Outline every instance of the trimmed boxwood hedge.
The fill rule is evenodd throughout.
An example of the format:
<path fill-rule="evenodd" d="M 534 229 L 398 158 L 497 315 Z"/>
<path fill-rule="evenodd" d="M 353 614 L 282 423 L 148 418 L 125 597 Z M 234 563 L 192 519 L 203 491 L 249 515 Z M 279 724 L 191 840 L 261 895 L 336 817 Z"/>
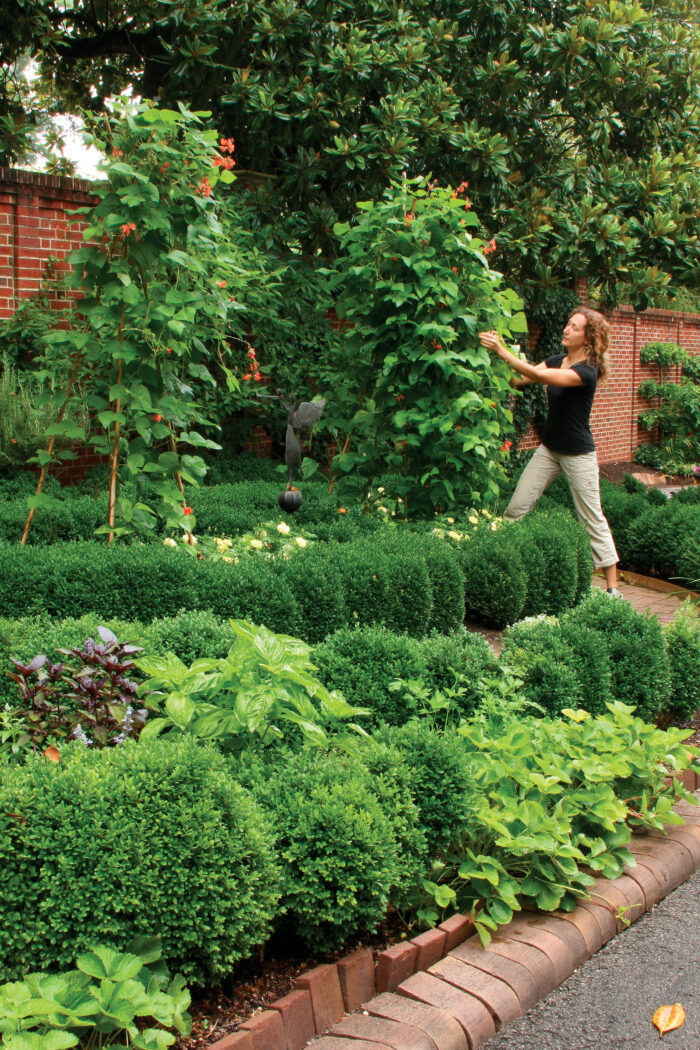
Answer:
<path fill-rule="evenodd" d="M 137 744 L 92 752 L 77 743 L 62 746 L 60 764 L 32 758 L 25 766 L 4 769 L 0 789 L 0 981 L 16 979 L 28 971 L 64 969 L 91 943 L 106 942 L 124 950 L 134 936 L 159 934 L 167 967 L 201 983 L 220 980 L 267 938 L 276 914 L 280 888 L 280 870 L 273 846 L 274 831 L 268 818 L 231 776 L 224 758 L 216 750 L 188 737 L 171 740 Z"/>

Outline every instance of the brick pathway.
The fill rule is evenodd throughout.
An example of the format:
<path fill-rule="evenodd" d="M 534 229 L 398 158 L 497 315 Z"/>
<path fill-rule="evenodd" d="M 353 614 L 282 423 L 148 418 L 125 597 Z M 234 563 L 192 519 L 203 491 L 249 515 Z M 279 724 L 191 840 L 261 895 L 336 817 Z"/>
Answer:
<path fill-rule="evenodd" d="M 668 585 L 669 591 L 657 590 L 656 586 L 664 586 L 663 581 L 656 582 L 653 588 L 636 581 L 640 578 L 623 573 L 618 588 L 624 597 L 638 612 L 650 611 L 664 624 L 673 620 L 685 595 L 682 591 L 675 591 L 672 585 Z M 496 653 L 500 654 L 502 647 L 502 631 L 487 628 L 475 623 L 467 623 L 466 626 L 469 631 L 480 634 L 486 638 Z M 593 576 L 593 586 L 605 590 L 605 582 L 602 576 Z M 631 577 L 636 582 L 629 582 Z"/>

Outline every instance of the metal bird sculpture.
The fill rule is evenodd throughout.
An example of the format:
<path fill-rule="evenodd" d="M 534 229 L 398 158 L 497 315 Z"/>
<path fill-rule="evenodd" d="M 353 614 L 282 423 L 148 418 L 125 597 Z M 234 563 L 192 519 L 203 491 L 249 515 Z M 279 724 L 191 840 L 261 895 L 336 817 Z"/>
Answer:
<path fill-rule="evenodd" d="M 297 403 L 296 394 L 291 394 L 287 402 L 282 390 L 278 388 L 275 395 L 256 394 L 257 398 L 278 400 L 287 412 L 287 424 L 285 444 L 285 462 L 288 469 L 288 490 L 292 490 L 293 472 L 298 469 L 301 480 L 303 480 L 303 473 L 301 468 L 302 458 L 301 444 L 295 431 L 313 426 L 322 416 L 326 403 L 325 399 L 317 401 Z"/>

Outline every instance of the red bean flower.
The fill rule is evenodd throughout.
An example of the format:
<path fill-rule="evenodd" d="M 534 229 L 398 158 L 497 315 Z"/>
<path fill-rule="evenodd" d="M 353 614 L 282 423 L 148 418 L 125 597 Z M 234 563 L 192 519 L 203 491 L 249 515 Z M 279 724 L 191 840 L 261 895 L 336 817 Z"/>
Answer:
<path fill-rule="evenodd" d="M 162 415 L 155 413 L 152 417 L 153 421 L 157 422 L 161 422 L 162 420 Z"/>
<path fill-rule="evenodd" d="M 219 280 L 217 281 L 216 282 L 216 286 L 220 288 L 225 288 L 227 283 L 225 280 Z"/>
<path fill-rule="evenodd" d="M 184 506 L 183 511 L 185 516 L 189 515 L 193 513 L 193 509 L 189 506 Z"/>

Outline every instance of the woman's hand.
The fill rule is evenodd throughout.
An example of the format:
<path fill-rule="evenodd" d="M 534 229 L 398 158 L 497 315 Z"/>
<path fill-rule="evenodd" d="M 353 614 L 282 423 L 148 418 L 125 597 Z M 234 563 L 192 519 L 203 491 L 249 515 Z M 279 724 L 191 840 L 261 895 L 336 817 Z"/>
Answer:
<path fill-rule="evenodd" d="M 495 330 L 491 330 L 479 333 L 479 337 L 481 344 L 501 357 L 506 356 L 509 352 L 502 342 L 498 334 Z"/>

